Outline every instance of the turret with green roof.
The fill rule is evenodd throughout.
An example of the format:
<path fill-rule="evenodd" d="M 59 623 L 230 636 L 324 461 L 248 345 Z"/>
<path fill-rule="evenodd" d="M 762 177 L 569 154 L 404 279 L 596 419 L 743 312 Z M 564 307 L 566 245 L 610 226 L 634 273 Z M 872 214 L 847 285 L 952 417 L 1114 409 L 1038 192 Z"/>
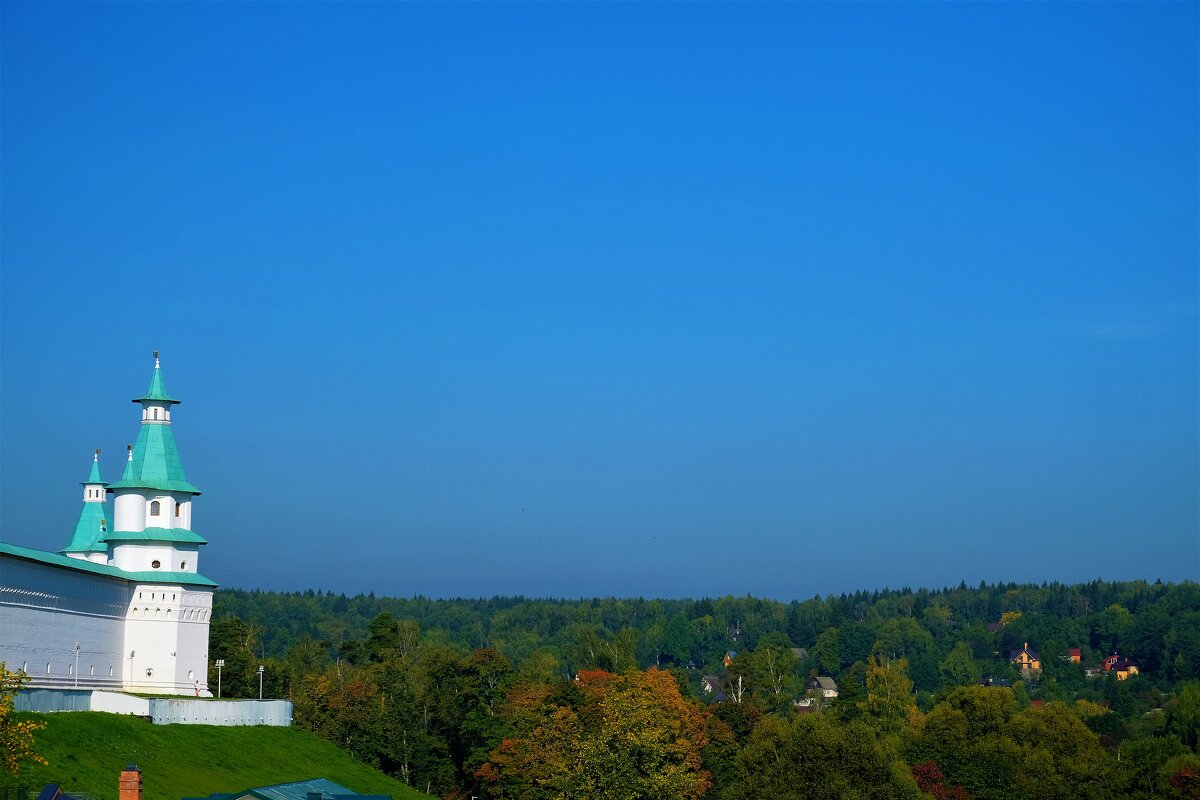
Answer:
<path fill-rule="evenodd" d="M 100 450 L 96 449 L 88 478 L 82 484 L 84 488 L 84 500 L 82 509 L 70 542 L 61 552 L 65 554 L 76 554 L 83 558 L 92 553 L 107 553 L 107 545 L 102 541 L 108 530 L 108 518 L 105 488 L 108 484 L 102 479 L 98 462 Z"/>
<path fill-rule="evenodd" d="M 197 496 L 201 491 L 187 480 L 170 426 L 170 407 L 181 402 L 166 391 L 156 351 L 154 372 L 147 393 L 131 401 L 143 405 L 142 426 L 121 479 L 109 486 L 109 492 L 120 489 L 140 489 L 187 493 Z"/>
<path fill-rule="evenodd" d="M 113 563 L 125 569 L 135 569 L 131 564 L 145 557 L 154 563 L 135 568 L 195 570 L 197 545 L 205 544 L 204 539 L 190 530 L 192 498 L 201 492 L 188 481 L 175 443 L 171 425 L 171 408 L 181 402 L 166 390 L 157 351 L 154 370 L 147 392 L 132 401 L 142 406 L 141 426 L 136 442 L 129 446 L 129 455 L 122 477 L 107 488 L 115 496 L 114 523 L 102 539 L 112 550 Z M 179 564 L 170 566 L 135 549 L 124 548 L 123 544 L 166 544 L 171 550 L 171 560 Z"/>

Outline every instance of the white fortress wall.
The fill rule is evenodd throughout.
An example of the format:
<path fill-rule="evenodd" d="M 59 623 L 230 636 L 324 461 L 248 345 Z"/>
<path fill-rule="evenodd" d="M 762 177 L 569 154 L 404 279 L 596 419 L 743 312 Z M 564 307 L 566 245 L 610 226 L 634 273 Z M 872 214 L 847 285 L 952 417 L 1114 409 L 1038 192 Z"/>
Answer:
<path fill-rule="evenodd" d="M 76 641 L 78 645 L 79 686 L 121 688 L 126 615 L 132 588 L 126 581 L 19 559 L 0 556 L 0 661 L 5 661 L 9 670 L 25 670 L 30 677 L 30 686 L 69 688 L 75 686 Z"/>

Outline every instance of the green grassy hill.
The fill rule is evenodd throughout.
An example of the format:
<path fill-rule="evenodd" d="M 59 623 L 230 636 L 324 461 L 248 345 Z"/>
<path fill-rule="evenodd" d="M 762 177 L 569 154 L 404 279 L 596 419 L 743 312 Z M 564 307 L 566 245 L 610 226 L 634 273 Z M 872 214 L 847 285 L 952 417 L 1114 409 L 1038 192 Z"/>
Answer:
<path fill-rule="evenodd" d="M 144 800 L 175 800 L 323 776 L 360 793 L 390 794 L 394 800 L 426 800 L 430 797 L 359 762 L 313 733 L 296 728 L 154 725 L 140 718 L 93 712 L 89 713 L 21 714 L 20 718 L 46 721 L 46 728 L 37 733 L 35 750 L 50 762 L 46 766 L 25 764 L 16 784 L 39 788 L 46 783 L 59 783 L 68 791 L 88 792 L 100 800 L 116 800 L 118 774 L 126 764 L 135 762 L 142 771 Z"/>

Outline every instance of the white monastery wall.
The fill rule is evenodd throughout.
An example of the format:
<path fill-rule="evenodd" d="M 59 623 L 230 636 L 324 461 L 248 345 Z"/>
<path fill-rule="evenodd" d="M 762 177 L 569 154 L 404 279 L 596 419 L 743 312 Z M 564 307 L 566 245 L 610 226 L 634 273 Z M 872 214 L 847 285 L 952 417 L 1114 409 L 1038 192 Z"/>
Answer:
<path fill-rule="evenodd" d="M 181 617 L 178 622 L 178 651 L 180 655 L 177 659 L 175 679 L 177 685 L 196 691 L 202 696 L 208 696 L 208 677 L 207 673 L 208 659 L 209 625 L 212 607 L 212 592 L 191 591 L 185 590 L 182 596 Z"/>
<path fill-rule="evenodd" d="M 121 688 L 125 619 L 132 588 L 130 584 L 101 576 L 16 559 L 0 558 L 0 658 L 10 670 L 24 669 L 30 677 L 30 686 L 66 688 L 75 686 L 75 642 L 79 643 L 79 682 L 80 686 Z"/>

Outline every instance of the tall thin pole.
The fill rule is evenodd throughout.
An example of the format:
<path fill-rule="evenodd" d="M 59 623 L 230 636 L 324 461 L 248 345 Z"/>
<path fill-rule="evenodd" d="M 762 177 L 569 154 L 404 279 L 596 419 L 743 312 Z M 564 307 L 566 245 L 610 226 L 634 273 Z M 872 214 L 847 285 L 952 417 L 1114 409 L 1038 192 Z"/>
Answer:
<path fill-rule="evenodd" d="M 265 668 L 263 665 L 259 665 L 258 671 L 260 682 L 260 691 L 259 696 L 260 702 L 263 698 L 263 675 Z"/>
<path fill-rule="evenodd" d="M 75 688 L 78 688 L 79 682 L 79 663 L 80 643 L 77 641 L 74 646 L 75 659 L 74 682 Z"/>

